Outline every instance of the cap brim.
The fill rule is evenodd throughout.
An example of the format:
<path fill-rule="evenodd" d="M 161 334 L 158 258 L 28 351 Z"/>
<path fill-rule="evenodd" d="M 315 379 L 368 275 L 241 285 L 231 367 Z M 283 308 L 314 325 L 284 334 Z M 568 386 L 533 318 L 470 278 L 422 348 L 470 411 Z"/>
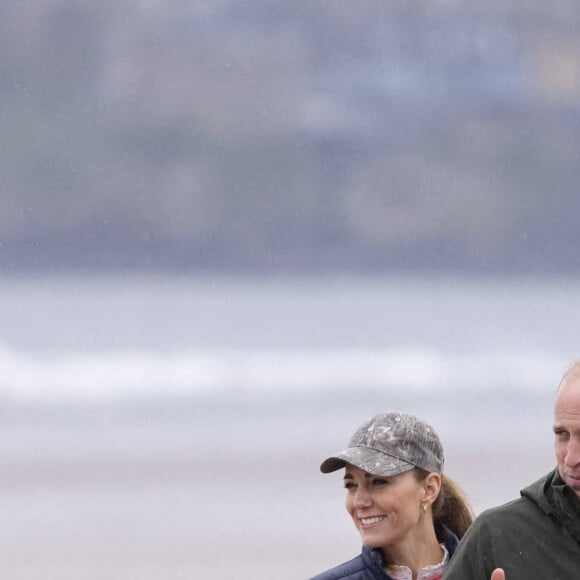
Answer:
<path fill-rule="evenodd" d="M 384 453 L 362 446 L 357 446 L 342 451 L 334 456 L 327 458 L 320 466 L 321 473 L 330 473 L 342 468 L 348 463 L 372 475 L 392 476 L 400 474 L 415 468 L 414 465 Z"/>

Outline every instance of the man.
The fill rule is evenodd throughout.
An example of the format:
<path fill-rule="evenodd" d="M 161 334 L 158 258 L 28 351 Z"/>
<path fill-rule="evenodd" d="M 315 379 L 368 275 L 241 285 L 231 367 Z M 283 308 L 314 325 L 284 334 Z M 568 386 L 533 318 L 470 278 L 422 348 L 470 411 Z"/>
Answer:
<path fill-rule="evenodd" d="M 580 577 L 580 362 L 576 362 L 565 374 L 558 388 L 554 410 L 555 453 L 557 465 L 554 470 L 533 484 L 521 491 L 521 497 L 502 506 L 484 511 L 474 522 L 462 540 L 452 560 L 444 580 L 573 580 Z"/>

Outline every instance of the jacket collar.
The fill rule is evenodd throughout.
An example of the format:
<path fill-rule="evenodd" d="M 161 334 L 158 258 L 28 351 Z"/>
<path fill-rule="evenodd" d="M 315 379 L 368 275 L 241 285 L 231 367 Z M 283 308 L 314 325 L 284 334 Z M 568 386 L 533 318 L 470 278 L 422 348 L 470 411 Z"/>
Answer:
<path fill-rule="evenodd" d="M 384 571 L 385 562 L 384 562 L 382 549 L 376 548 L 371 548 L 364 546 L 362 552 L 362 556 L 369 570 L 371 570 L 375 578 L 379 579 L 390 578 Z M 440 526 L 440 534 L 438 529 L 438 540 L 444 544 L 448 551 L 451 559 L 459 543 L 459 540 L 456 534 L 444 526 Z"/>
<path fill-rule="evenodd" d="M 573 537 L 580 543 L 580 500 L 574 491 L 564 483 L 556 469 L 521 491 L 521 495 L 533 501 L 544 513 L 553 515 L 566 526 Z"/>

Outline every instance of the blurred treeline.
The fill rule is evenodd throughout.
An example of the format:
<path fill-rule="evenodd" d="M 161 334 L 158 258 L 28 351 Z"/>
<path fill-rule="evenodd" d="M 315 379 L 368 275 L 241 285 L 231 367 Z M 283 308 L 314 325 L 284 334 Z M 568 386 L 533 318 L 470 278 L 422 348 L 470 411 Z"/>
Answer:
<path fill-rule="evenodd" d="M 156 268 L 312 271 L 332 269 L 426 269 L 541 272 L 578 271 L 580 199 L 580 4 L 575 0 L 535 1 L 385 0 L 193 0 L 14 0 L 3 3 L 0 24 L 0 125 L 1 131 L 0 268 L 47 267 Z"/>

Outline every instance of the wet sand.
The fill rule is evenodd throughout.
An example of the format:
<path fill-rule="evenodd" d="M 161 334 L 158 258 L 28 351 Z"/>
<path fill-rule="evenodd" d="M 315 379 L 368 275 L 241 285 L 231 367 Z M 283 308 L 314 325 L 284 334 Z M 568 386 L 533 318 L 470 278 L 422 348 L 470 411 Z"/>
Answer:
<path fill-rule="evenodd" d="M 214 580 L 287 579 L 306 578 L 358 553 L 358 537 L 343 507 L 343 491 L 339 475 L 322 476 L 316 471 L 320 457 L 318 453 L 261 454 L 249 460 L 236 453 L 211 453 L 206 449 L 186 453 L 149 451 L 136 457 L 78 456 L 2 462 L 2 550 L 3 576 L 12 580 L 91 580 L 101 579 L 146 580 L 208 578 Z M 483 506 L 514 497 L 520 486 L 550 468 L 551 450 L 528 448 L 513 455 L 515 446 L 507 444 L 505 449 L 478 449 L 468 452 L 461 446 L 448 446 L 448 473 L 460 482 L 479 511 Z"/>

